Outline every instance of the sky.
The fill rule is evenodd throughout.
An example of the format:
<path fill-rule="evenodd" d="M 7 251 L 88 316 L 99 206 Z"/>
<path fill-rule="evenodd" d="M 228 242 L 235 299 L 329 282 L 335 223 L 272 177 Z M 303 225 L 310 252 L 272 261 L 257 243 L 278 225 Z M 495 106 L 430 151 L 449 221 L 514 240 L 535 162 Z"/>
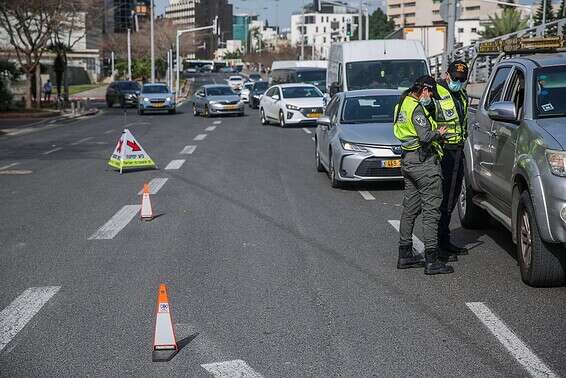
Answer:
<path fill-rule="evenodd" d="M 270 25 L 279 25 L 283 28 L 290 27 L 291 14 L 300 9 L 302 5 L 312 2 L 312 0 L 229 0 L 234 6 L 234 14 L 248 13 L 259 14 L 261 19 L 267 19 Z M 158 15 L 164 12 L 165 6 L 169 4 L 169 0 L 155 0 Z M 369 2 L 371 10 L 383 5 L 387 0 L 364 0 L 364 2 Z M 519 3 L 526 4 L 531 4 L 539 0 L 520 0 Z M 350 0 L 346 1 L 353 6 L 359 6 L 359 0 Z"/>

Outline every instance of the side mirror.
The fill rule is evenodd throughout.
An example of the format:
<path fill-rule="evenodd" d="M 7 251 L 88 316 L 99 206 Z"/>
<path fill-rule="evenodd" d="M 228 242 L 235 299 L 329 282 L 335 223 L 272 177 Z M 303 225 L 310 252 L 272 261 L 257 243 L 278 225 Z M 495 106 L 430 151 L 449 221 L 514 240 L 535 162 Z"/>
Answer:
<path fill-rule="evenodd" d="M 320 116 L 322 117 L 318 118 L 317 123 L 321 128 L 321 129 L 326 130 L 330 127 L 331 122 L 329 117 L 327 116 Z"/>
<path fill-rule="evenodd" d="M 340 84 L 339 86 L 338 82 L 333 82 L 330 87 L 330 95 L 331 97 L 335 95 L 335 94 L 340 92 L 341 91 Z"/>
<path fill-rule="evenodd" d="M 279 99 L 279 95 L 275 94 L 277 95 L 273 95 L 272 98 L 277 101 L 279 101 L 280 97 Z"/>
<path fill-rule="evenodd" d="M 489 118 L 496 121 L 500 121 L 512 123 L 517 123 L 517 110 L 514 102 L 508 101 L 498 101 L 500 102 L 495 102 L 490 106 L 488 110 L 488 114 Z"/>

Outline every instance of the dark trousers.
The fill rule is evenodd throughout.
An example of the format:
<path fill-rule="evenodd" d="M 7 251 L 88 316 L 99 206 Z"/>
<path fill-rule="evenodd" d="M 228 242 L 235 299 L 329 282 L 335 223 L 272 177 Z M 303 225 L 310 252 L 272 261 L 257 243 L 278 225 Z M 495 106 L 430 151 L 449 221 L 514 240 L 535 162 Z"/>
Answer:
<path fill-rule="evenodd" d="M 440 210 L 441 215 L 438 229 L 439 233 L 439 244 L 450 242 L 450 226 L 451 216 L 460 195 L 464 173 L 464 166 L 463 162 L 464 156 L 463 146 L 445 145 L 443 158 L 441 161 L 441 167 L 443 178 L 442 186 L 443 198 Z"/>

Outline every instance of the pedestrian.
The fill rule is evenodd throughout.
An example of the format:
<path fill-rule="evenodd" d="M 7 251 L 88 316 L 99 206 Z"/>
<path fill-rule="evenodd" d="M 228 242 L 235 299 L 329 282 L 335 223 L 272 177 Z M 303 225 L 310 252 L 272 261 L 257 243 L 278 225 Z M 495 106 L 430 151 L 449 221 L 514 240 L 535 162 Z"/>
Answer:
<path fill-rule="evenodd" d="M 44 101 L 45 101 L 49 102 L 51 97 L 52 89 L 52 84 L 50 80 L 48 79 L 44 85 L 43 87 L 44 97 Z"/>
<path fill-rule="evenodd" d="M 464 173 L 464 142 L 467 136 L 468 98 L 464 85 L 468 78 L 468 66 L 462 61 L 458 60 L 449 64 L 444 80 L 439 80 L 436 85 L 438 97 L 436 103 L 435 119 L 439 126 L 446 126 L 447 132 L 443 141 L 444 156 L 441 162 L 441 166 L 443 177 L 443 200 L 440 208 L 441 212 L 439 227 L 439 245 L 441 259 L 452 262 L 457 260 L 457 255 L 468 255 L 468 250 L 452 243 L 450 233 L 450 226 L 451 216 L 460 194 Z"/>
<path fill-rule="evenodd" d="M 395 109 L 394 134 L 401 142 L 402 153 L 401 158 L 401 168 L 405 183 L 403 207 L 400 223 L 399 257 L 397 265 L 397 269 L 415 268 L 424 267 L 425 274 L 448 274 L 455 270 L 438 259 L 438 224 L 440 216 L 440 207 L 442 200 L 442 180 L 440 166 L 440 161 L 442 157 L 441 139 L 446 131 L 445 127 L 438 128 L 434 120 L 426 107 L 431 103 L 436 82 L 430 75 L 419 77 L 412 86 L 403 93 L 399 102 Z M 414 224 L 417 217 L 421 212 L 424 232 L 425 255 L 424 259 L 414 251 L 412 241 Z"/>

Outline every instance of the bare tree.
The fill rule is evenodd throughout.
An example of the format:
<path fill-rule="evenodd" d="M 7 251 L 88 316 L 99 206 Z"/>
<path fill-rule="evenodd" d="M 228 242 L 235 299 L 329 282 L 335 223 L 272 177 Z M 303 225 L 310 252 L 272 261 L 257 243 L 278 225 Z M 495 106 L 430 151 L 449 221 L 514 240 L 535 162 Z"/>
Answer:
<path fill-rule="evenodd" d="M 40 61 L 43 55 L 48 48 L 52 33 L 61 21 L 61 11 L 64 0 L 0 0 L 0 26 L 6 33 L 10 44 L 15 51 L 16 56 L 26 75 L 28 82 L 28 89 L 25 96 L 27 109 L 32 108 L 32 79 L 35 79 L 35 85 L 38 108 L 41 102 Z"/>

